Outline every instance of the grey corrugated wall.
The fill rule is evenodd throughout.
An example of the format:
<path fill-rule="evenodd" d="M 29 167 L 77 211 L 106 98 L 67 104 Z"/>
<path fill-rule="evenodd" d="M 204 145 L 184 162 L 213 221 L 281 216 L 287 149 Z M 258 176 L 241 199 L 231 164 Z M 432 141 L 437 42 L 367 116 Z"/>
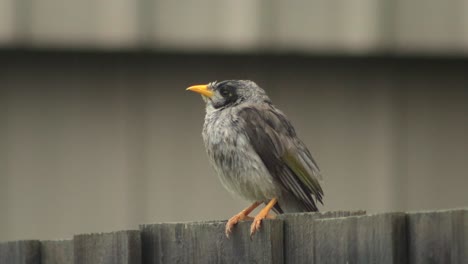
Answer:
<path fill-rule="evenodd" d="M 265 0 L 218 1 L 122 0 L 85 1 L 63 0 L 0 0 L 0 121 L 0 239 L 43 238 L 69 237 L 73 233 L 123 229 L 145 222 L 213 219 L 226 218 L 244 206 L 244 202 L 232 199 L 221 187 L 207 163 L 200 136 L 204 108 L 198 97 L 183 91 L 187 85 L 229 78 L 253 79 L 266 88 L 275 102 L 289 115 L 299 132 L 316 156 L 325 174 L 325 209 L 366 209 L 372 211 L 454 207 L 468 205 L 466 190 L 467 98 L 466 59 L 370 58 L 368 54 L 437 54 L 464 55 L 468 49 L 468 1 L 387 0 L 293 1 Z M 17 48 L 63 49 L 63 52 L 10 52 Z M 335 56 L 349 53 L 367 55 L 348 59 Z M 311 56 L 284 56 L 289 53 L 310 54 Z M 317 54 L 336 54 L 328 57 L 317 57 Z M 75 49 L 91 52 L 69 52 Z"/>
<path fill-rule="evenodd" d="M 184 91 L 188 85 L 232 78 L 253 79 L 266 89 L 275 103 L 290 117 L 300 136 L 311 149 L 325 174 L 325 210 L 365 209 L 371 211 L 412 210 L 459 207 L 468 205 L 467 183 L 468 145 L 468 80 L 466 76 L 468 61 L 464 59 L 384 58 L 357 57 L 353 58 L 256 55 L 186 55 L 151 53 L 21 52 L 2 51 L 0 55 L 0 240 L 32 238 L 66 238 L 75 233 L 105 231 L 136 227 L 137 224 L 164 221 L 190 221 L 208 219 L 226 219 L 244 207 L 246 203 L 229 195 L 219 183 L 205 156 L 201 136 L 204 109 L 200 96 Z"/>
<path fill-rule="evenodd" d="M 84 0 L 80 1 L 68 0 L 0 0 L 0 45 L 13 46 L 120 49 L 147 48 L 161 50 L 259 51 L 368 53 L 390 52 L 394 53 L 465 54 L 468 50 L 468 0 L 415 0 L 411 1 L 399 0 L 288 0 L 205 0 L 201 1 L 141 0 Z"/>

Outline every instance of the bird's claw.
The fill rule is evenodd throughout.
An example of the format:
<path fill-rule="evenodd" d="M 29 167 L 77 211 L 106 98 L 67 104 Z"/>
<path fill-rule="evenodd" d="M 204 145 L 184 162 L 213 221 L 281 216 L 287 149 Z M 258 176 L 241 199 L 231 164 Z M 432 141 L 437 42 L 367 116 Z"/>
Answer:
<path fill-rule="evenodd" d="M 251 223 L 250 234 L 250 238 L 252 241 L 253 236 L 256 232 L 260 230 L 261 224 L 263 219 L 265 219 L 265 216 L 256 216 L 254 220 L 252 224 Z"/>
<path fill-rule="evenodd" d="M 237 225 L 237 221 L 231 221 L 232 219 L 231 217 L 227 223 L 225 227 L 225 234 L 228 239 L 230 238 L 230 234 L 232 233 L 232 228 L 233 228 L 236 223 Z"/>
<path fill-rule="evenodd" d="M 253 222 L 251 225 L 250 234 L 250 238 L 252 241 L 253 236 L 256 232 L 260 230 L 261 224 L 263 219 L 273 219 L 277 218 L 275 216 L 268 213 L 267 215 L 260 214 L 255 217 Z"/>
<path fill-rule="evenodd" d="M 232 232 L 233 227 L 240 221 L 245 220 L 252 220 L 253 218 L 242 213 L 240 213 L 230 218 L 226 224 L 225 229 L 225 234 L 228 239 L 230 238 L 230 235 Z"/>

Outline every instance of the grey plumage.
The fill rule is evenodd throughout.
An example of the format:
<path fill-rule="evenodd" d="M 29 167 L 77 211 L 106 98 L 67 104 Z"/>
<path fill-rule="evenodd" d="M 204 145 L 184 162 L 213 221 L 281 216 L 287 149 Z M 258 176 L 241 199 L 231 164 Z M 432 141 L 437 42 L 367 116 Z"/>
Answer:
<path fill-rule="evenodd" d="M 319 181 L 321 177 L 317 164 L 304 144 L 297 136 L 293 127 L 285 115 L 274 106 L 264 90 L 251 81 L 243 80 L 231 80 L 211 83 L 207 86 L 210 91 L 210 97 L 203 96 L 206 106 L 206 115 L 202 134 L 209 159 L 213 165 L 224 187 L 231 192 L 252 202 L 257 201 L 267 202 L 273 198 L 277 198 L 278 202 L 274 208 L 278 213 L 291 212 L 317 211 L 316 202 L 322 202 L 323 193 Z"/>

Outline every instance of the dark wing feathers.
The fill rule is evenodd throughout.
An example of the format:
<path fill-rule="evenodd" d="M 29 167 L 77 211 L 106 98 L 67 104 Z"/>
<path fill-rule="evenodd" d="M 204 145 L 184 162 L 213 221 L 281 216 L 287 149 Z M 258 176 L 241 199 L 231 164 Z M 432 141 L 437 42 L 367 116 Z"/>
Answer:
<path fill-rule="evenodd" d="M 297 137 L 294 129 L 283 113 L 278 110 L 269 104 L 260 106 L 257 105 L 245 107 L 239 111 L 240 124 L 247 135 L 254 149 L 262 160 L 272 176 L 279 182 L 299 200 L 302 201 L 306 209 L 310 211 L 317 211 L 315 200 L 321 203 L 323 192 L 317 179 L 321 179 L 319 168 L 306 147 Z"/>

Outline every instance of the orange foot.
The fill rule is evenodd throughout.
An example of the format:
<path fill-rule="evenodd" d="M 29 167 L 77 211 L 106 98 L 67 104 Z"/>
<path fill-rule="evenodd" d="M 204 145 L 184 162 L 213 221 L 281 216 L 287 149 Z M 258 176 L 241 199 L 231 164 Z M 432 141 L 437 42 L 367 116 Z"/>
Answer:
<path fill-rule="evenodd" d="M 250 233 L 250 237 L 252 240 L 253 235 L 260 229 L 262 220 L 266 218 L 274 218 L 274 216 L 270 215 L 269 212 L 273 206 L 277 203 L 277 199 L 275 198 L 273 198 L 259 213 L 254 219 L 254 220 L 251 226 Z"/>
<path fill-rule="evenodd" d="M 232 229 L 239 221 L 248 220 L 252 220 L 255 218 L 246 215 L 241 212 L 241 213 L 238 214 L 230 218 L 227 223 L 225 229 L 225 233 L 227 237 L 228 238 L 229 238 L 231 233 L 232 233 Z"/>
<path fill-rule="evenodd" d="M 251 212 L 262 203 L 260 202 L 255 202 L 250 206 L 246 208 L 236 215 L 230 218 L 227 223 L 225 227 L 225 234 L 227 238 L 229 238 L 231 233 L 232 233 L 232 229 L 239 221 L 246 220 L 252 220 L 253 218 L 247 215 Z"/>

